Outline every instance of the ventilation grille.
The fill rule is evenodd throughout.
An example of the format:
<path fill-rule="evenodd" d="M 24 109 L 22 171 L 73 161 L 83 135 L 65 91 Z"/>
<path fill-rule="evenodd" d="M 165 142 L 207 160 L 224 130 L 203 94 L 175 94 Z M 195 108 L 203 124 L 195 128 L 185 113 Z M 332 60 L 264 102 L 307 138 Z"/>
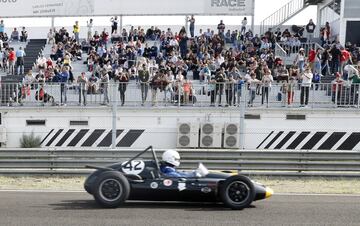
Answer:
<path fill-rule="evenodd" d="M 237 144 L 237 140 L 234 136 L 230 136 L 226 138 L 225 142 L 228 147 L 233 147 Z"/>
<path fill-rule="evenodd" d="M 207 134 L 212 134 L 214 130 L 214 128 L 212 124 L 204 124 L 202 127 L 202 133 Z"/>
<path fill-rule="evenodd" d="M 227 125 L 226 129 L 226 133 L 230 135 L 232 135 L 236 134 L 238 129 L 237 127 L 238 126 L 234 124 L 230 124 L 228 125 Z"/>
<path fill-rule="evenodd" d="M 184 134 L 189 134 L 191 129 L 189 124 L 181 124 L 179 127 L 179 133 Z"/>
<path fill-rule="evenodd" d="M 178 143 L 182 146 L 188 146 L 190 143 L 190 138 L 187 136 L 180 136 L 178 140 Z"/>
<path fill-rule="evenodd" d="M 201 141 L 203 146 L 209 147 L 212 146 L 213 142 L 213 138 L 211 136 L 207 135 L 201 138 L 203 139 Z"/>

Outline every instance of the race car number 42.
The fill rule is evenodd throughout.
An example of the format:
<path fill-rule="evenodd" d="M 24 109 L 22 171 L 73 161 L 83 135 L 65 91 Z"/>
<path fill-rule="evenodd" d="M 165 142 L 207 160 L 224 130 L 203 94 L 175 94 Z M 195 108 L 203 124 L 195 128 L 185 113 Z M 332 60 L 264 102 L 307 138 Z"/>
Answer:
<path fill-rule="evenodd" d="M 144 169 L 145 167 L 145 163 L 142 161 L 136 160 L 134 160 L 130 162 L 124 162 L 122 165 L 122 171 L 126 174 L 132 174 L 137 175 L 141 173 Z"/>

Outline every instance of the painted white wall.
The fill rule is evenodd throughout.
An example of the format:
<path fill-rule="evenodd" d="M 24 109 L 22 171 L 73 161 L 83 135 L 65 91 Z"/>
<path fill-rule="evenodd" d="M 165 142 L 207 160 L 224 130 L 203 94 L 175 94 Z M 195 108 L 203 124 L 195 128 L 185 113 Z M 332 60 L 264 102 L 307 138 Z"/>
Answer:
<path fill-rule="evenodd" d="M 308 131 L 312 133 L 298 146 L 300 147 L 310 139 L 314 133 L 323 131 L 327 133 L 317 145 L 315 149 L 334 132 L 344 132 L 348 133 L 331 149 L 336 149 L 352 132 L 360 132 L 358 126 L 360 123 L 360 113 L 355 110 L 342 111 L 340 110 L 318 110 L 300 109 L 286 110 L 282 109 L 276 110 L 269 110 L 261 109 L 248 111 L 247 114 L 260 114 L 261 119 L 257 120 L 245 119 L 245 149 L 256 149 L 263 140 L 273 131 L 273 135 L 262 145 L 258 148 L 263 149 L 278 132 L 284 131 L 283 135 L 268 149 L 272 149 L 291 131 L 296 131 L 296 133 L 281 149 L 286 148 L 301 132 Z M 176 148 L 177 134 L 177 127 L 179 122 L 188 122 L 200 124 L 205 122 L 225 124 L 226 123 L 239 123 L 239 113 L 238 109 L 225 108 L 221 109 L 207 108 L 194 108 L 180 109 L 174 108 L 136 109 L 119 109 L 117 113 L 117 128 L 126 130 L 118 137 L 117 142 L 121 140 L 130 129 L 145 130 L 138 140 L 131 147 L 131 149 L 140 149 L 151 144 L 158 148 L 164 149 L 169 148 Z M 51 129 L 57 130 L 64 129 L 61 135 L 50 145 L 53 146 L 58 142 L 68 129 L 76 129 L 76 132 L 64 144 L 65 147 L 80 129 L 105 129 L 106 131 L 97 141 L 93 146 L 94 148 L 100 142 L 111 129 L 112 124 L 111 117 L 111 110 L 108 108 L 66 108 L 57 107 L 48 109 L 38 108 L 10 108 L 2 109 L 1 113 L 2 117 L 2 126 L 6 127 L 7 139 L 7 143 L 1 147 L 19 147 L 19 140 L 22 135 L 33 132 L 42 138 L 46 136 Z M 46 119 L 46 126 L 26 126 L 26 119 Z M 286 120 L 286 114 L 306 114 L 306 120 Z M 69 120 L 89 120 L 89 126 L 69 126 Z M 353 150 L 360 150 L 359 143 Z M 90 134 L 90 133 L 82 139 L 82 143 Z M 45 141 L 49 141 L 50 137 Z"/>

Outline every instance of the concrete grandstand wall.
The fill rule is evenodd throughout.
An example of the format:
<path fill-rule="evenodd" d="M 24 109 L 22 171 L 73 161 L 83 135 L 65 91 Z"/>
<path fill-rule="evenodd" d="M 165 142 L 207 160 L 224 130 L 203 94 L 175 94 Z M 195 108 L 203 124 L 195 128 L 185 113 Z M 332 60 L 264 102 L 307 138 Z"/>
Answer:
<path fill-rule="evenodd" d="M 357 110 L 301 109 L 286 110 L 282 109 L 255 109 L 246 111 L 245 122 L 245 132 L 245 149 L 283 150 L 287 149 L 294 150 L 355 150 L 360 151 L 360 131 L 358 127 L 360 120 L 360 114 Z M 111 133 L 112 121 L 111 107 L 89 107 L 83 108 L 77 107 L 27 108 L 1 108 L 2 127 L 6 135 L 6 141 L 2 143 L 2 147 L 20 147 L 19 141 L 22 135 L 33 133 L 41 138 L 43 147 L 50 148 L 110 148 L 109 137 Z M 240 119 L 238 108 L 182 108 L 160 107 L 158 108 L 118 108 L 117 115 L 117 125 L 118 135 L 117 140 L 118 148 L 141 149 L 149 145 L 162 149 L 173 148 L 177 147 L 178 124 L 187 122 L 195 124 L 208 123 L 215 123 L 220 124 L 223 133 L 225 123 L 239 123 Z"/>

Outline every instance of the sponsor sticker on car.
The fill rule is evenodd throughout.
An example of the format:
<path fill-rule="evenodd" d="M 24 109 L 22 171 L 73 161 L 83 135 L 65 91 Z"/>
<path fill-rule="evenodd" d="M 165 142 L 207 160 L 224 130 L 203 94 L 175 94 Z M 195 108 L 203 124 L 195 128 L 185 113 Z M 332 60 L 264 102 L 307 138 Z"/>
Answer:
<path fill-rule="evenodd" d="M 165 179 L 163 182 L 164 185 L 167 186 L 171 186 L 173 184 L 172 180 L 168 179 Z"/>

